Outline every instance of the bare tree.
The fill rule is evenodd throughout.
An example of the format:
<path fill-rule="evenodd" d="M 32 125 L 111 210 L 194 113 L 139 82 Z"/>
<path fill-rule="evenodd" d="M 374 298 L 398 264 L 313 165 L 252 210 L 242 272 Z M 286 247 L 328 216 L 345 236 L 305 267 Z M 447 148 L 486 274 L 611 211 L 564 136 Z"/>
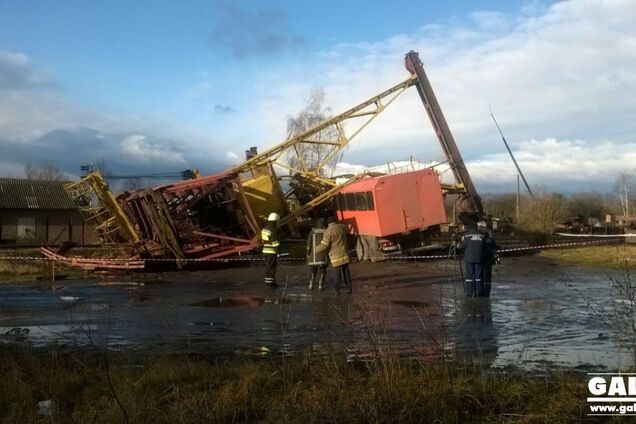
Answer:
<path fill-rule="evenodd" d="M 490 215 L 497 217 L 502 217 L 510 221 L 516 216 L 516 193 L 505 193 L 497 195 L 487 194 L 481 197 L 486 212 Z"/>
<path fill-rule="evenodd" d="M 532 242 L 541 244 L 549 240 L 553 233 L 557 223 L 561 222 L 565 217 L 566 210 L 565 205 L 565 200 L 562 195 L 552 193 L 548 193 L 543 189 L 536 189 L 535 196 L 524 198 L 520 209 L 518 224 L 519 229 L 526 233 L 530 240 Z"/>
<path fill-rule="evenodd" d="M 26 164 L 24 167 L 24 173 L 27 179 L 34 180 L 64 181 L 68 179 L 64 173 L 58 168 L 48 164 L 42 164 L 38 165 L 30 164 Z"/>
<path fill-rule="evenodd" d="M 568 215 L 582 217 L 585 221 L 589 218 L 595 218 L 602 219 L 607 210 L 605 207 L 604 199 L 602 194 L 595 192 L 577 192 L 579 193 L 574 193 L 569 196 L 566 206 Z"/>
<path fill-rule="evenodd" d="M 634 195 L 635 177 L 633 173 L 624 173 L 619 174 L 616 180 L 615 186 L 619 196 L 620 205 L 623 216 L 630 216 L 630 212 L 632 209 L 630 208 Z"/>
<path fill-rule="evenodd" d="M 328 144 L 312 143 L 309 141 L 321 142 L 330 141 L 335 142 L 340 138 L 336 126 L 330 126 L 325 129 L 312 136 L 310 140 L 299 143 L 297 151 L 293 149 L 287 157 L 288 164 L 293 168 L 316 172 L 320 174 L 324 169 L 318 169 L 325 158 L 338 147 Z M 296 117 L 288 117 L 287 124 L 287 137 L 290 139 L 299 135 L 318 124 L 331 118 L 331 109 L 324 106 L 325 94 L 323 89 L 316 89 L 311 92 L 305 107 Z M 339 156 L 337 155 L 325 165 L 332 166 L 339 160 Z"/>

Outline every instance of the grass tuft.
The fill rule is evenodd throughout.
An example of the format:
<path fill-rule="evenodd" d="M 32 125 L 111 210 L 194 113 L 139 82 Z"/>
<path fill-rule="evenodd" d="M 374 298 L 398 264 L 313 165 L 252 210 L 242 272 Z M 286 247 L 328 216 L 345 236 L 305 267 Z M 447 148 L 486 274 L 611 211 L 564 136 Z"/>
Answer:
<path fill-rule="evenodd" d="M 617 244 L 619 245 L 599 246 L 594 246 L 566 249 L 550 249 L 541 251 L 540 256 L 562 263 L 577 264 L 587 266 L 595 266 L 617 268 L 636 268 L 636 245 L 632 244 Z"/>

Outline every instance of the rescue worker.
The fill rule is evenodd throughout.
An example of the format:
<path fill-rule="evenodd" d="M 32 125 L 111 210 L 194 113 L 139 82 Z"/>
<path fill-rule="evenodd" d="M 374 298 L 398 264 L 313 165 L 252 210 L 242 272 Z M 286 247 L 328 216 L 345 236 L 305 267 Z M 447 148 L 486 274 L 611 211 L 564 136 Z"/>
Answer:
<path fill-rule="evenodd" d="M 480 297 L 489 297 L 491 289 L 492 277 L 492 268 L 495 263 L 499 264 L 499 258 L 497 251 L 499 248 L 494 238 L 494 234 L 492 230 L 488 229 L 485 224 L 481 228 L 484 235 L 484 251 L 483 249 L 484 262 L 482 271 L 483 289 L 479 294 Z"/>
<path fill-rule="evenodd" d="M 266 285 L 272 288 L 278 287 L 278 285 L 275 281 L 276 276 L 277 260 L 279 247 L 280 243 L 278 233 L 277 222 L 278 224 L 279 215 L 273 212 L 269 214 L 267 222 L 261 232 L 261 238 L 263 243 L 263 247 L 262 251 L 266 268 L 264 280 Z"/>
<path fill-rule="evenodd" d="M 347 245 L 347 231 L 345 226 L 337 222 L 335 216 L 330 216 L 327 221 L 328 225 L 323 235 L 322 241 L 316 249 L 317 253 L 327 251 L 331 265 L 333 266 L 337 273 L 337 281 L 335 287 L 338 294 L 343 286 L 347 288 L 348 293 L 352 293 L 351 279 L 349 269 L 349 259 Z"/>
<path fill-rule="evenodd" d="M 476 222 L 472 221 L 469 225 L 468 229 L 463 236 L 461 241 L 457 247 L 462 252 L 466 268 L 465 282 L 464 287 L 466 295 L 470 297 L 477 297 L 483 290 L 482 272 L 484 260 L 484 241 L 485 235 L 478 231 Z"/>
<path fill-rule="evenodd" d="M 306 253 L 307 257 L 307 264 L 310 268 L 310 272 L 309 289 L 312 290 L 317 277 L 318 275 L 318 289 L 323 291 L 327 268 L 326 253 L 323 251 L 317 253 L 317 248 L 321 243 L 326 227 L 326 222 L 324 218 L 319 218 L 315 226 L 310 233 L 307 240 L 307 249 Z"/>

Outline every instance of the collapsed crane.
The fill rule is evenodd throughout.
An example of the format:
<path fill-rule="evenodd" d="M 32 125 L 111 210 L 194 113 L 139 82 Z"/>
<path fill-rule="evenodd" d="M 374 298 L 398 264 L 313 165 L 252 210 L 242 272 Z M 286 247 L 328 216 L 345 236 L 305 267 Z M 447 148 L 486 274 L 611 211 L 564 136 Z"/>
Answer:
<path fill-rule="evenodd" d="M 103 242 L 120 246 L 129 258 L 172 259 L 179 266 L 188 261 L 217 258 L 254 249 L 259 244 L 259 229 L 271 211 L 280 214 L 279 226 L 286 226 L 293 235 L 299 235 L 298 226 L 303 223 L 303 217 L 329 204 L 343 188 L 362 179 L 363 173 L 340 184 L 327 174 L 332 163 L 341 155 L 348 144 L 406 90 L 415 84 L 457 183 L 441 187 L 448 193 L 459 193 L 463 201 L 462 212 L 473 216 L 484 215 L 481 202 L 423 68 L 417 52 L 411 51 L 405 55 L 405 65 L 410 74 L 407 79 L 338 115 L 302 132 L 222 173 L 161 186 L 154 188 L 126 192 L 114 197 L 100 173 L 94 173 L 66 187 L 87 222 L 94 225 Z M 307 147 L 313 147 L 314 154 L 305 154 Z"/>

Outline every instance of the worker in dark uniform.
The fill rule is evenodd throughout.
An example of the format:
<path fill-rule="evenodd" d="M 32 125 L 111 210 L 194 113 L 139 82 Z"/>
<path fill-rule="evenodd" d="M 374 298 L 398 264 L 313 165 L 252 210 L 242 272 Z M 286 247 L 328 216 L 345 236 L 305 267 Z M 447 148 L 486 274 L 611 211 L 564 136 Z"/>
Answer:
<path fill-rule="evenodd" d="M 495 263 L 499 263 L 499 258 L 497 252 L 499 248 L 495 240 L 493 231 L 487 227 L 484 222 L 484 225 L 479 227 L 480 231 L 484 234 L 484 238 L 483 251 L 484 261 L 482 270 L 483 290 L 478 293 L 479 297 L 489 297 L 491 291 L 492 279 L 492 268 Z"/>
<path fill-rule="evenodd" d="M 338 223 L 335 217 L 332 216 L 327 219 L 328 225 L 324 233 L 321 243 L 316 250 L 319 252 L 328 252 L 329 259 L 337 274 L 337 281 L 335 287 L 338 294 L 344 285 L 347 289 L 348 293 L 352 293 L 352 289 L 351 278 L 349 270 L 349 260 L 347 244 L 347 228 L 342 224 Z"/>
<path fill-rule="evenodd" d="M 263 247 L 262 251 L 266 268 L 264 281 L 266 285 L 272 288 L 278 287 L 277 283 L 275 282 L 277 263 L 278 252 L 280 244 L 277 225 L 279 217 L 278 213 L 271 213 L 268 217 L 268 221 L 261 231 L 261 238 L 263 243 Z"/>
<path fill-rule="evenodd" d="M 326 276 L 327 264 L 327 256 L 325 251 L 318 252 L 317 248 L 321 243 L 326 227 L 326 222 L 324 218 L 319 218 L 317 221 L 316 226 L 310 233 L 307 240 L 307 264 L 310 268 L 310 274 L 309 289 L 312 290 L 317 277 L 318 275 L 318 289 L 323 291 Z"/>
<path fill-rule="evenodd" d="M 457 248 L 463 252 L 463 257 L 466 268 L 465 282 L 464 287 L 466 295 L 470 297 L 477 297 L 483 290 L 482 272 L 484 260 L 484 241 L 485 235 L 478 231 L 476 222 L 471 222 L 467 230 Z"/>

